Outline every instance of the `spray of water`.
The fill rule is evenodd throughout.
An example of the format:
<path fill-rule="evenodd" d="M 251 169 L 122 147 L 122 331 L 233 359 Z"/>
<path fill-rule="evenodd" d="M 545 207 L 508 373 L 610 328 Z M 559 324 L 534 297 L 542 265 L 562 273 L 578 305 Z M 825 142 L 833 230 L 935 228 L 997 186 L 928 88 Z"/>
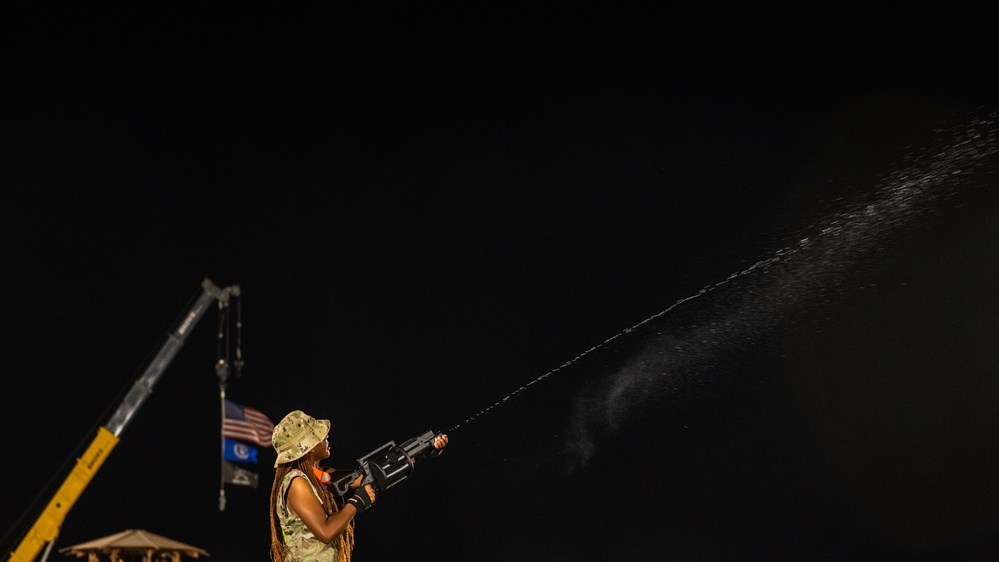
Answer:
<path fill-rule="evenodd" d="M 675 394 L 697 381 L 726 357 L 747 351 L 788 314 L 816 302 L 829 302 L 848 291 L 850 274 L 888 249 L 891 240 L 911 227 L 918 218 L 937 209 L 942 201 L 955 195 L 959 187 L 967 187 L 975 171 L 987 165 L 999 149 L 994 120 L 983 118 L 957 131 L 948 131 L 945 147 L 928 154 L 911 156 L 908 166 L 883 179 L 868 197 L 844 203 L 844 208 L 812 227 L 808 235 L 716 285 L 709 286 L 653 317 L 657 318 L 684 303 L 737 282 L 715 306 L 698 313 L 701 322 L 685 327 L 680 335 L 661 330 L 617 372 L 580 392 L 574 401 L 571 437 L 567 447 L 571 464 L 582 466 L 595 454 L 597 437 L 616 431 L 633 415 L 653 402 Z"/>
<path fill-rule="evenodd" d="M 967 186 L 976 170 L 989 164 L 989 158 L 999 153 L 995 116 L 976 120 L 957 130 L 940 131 L 944 147 L 926 154 L 911 154 L 907 166 L 883 179 L 868 197 L 842 203 L 843 208 L 809 228 L 807 234 L 791 237 L 797 241 L 775 251 L 750 266 L 673 303 L 669 307 L 620 332 L 522 386 L 463 422 L 467 425 L 586 356 L 642 328 L 652 326 L 663 317 L 697 299 L 718 295 L 716 307 L 698 313 L 698 322 L 684 327 L 676 334 L 662 328 L 615 373 L 581 390 L 574 401 L 569 442 L 566 446 L 570 465 L 582 466 L 595 454 L 597 437 L 618 430 L 636 412 L 671 395 L 679 394 L 692 382 L 700 379 L 721 361 L 754 345 L 787 314 L 813 301 L 830 301 L 846 291 L 845 281 L 851 271 L 884 251 L 892 237 L 907 230 L 918 218 L 938 207 L 941 201 L 956 194 L 960 186 Z"/>

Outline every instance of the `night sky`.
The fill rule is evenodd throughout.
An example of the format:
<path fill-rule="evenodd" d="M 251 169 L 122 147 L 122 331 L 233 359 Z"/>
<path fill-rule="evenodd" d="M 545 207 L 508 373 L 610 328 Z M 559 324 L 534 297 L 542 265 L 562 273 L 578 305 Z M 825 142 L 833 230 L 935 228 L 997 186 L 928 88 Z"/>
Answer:
<path fill-rule="evenodd" d="M 355 561 L 999 560 L 999 296 L 998 86 L 992 40 L 969 32 L 959 44 L 932 33 L 844 35 L 833 29 L 775 35 L 737 26 L 702 31 L 680 25 L 517 27 L 485 18 L 450 27 L 277 16 L 265 8 L 242 8 L 238 22 L 210 12 L 177 27 L 158 17 L 128 13 L 130 26 L 87 25 L 83 14 L 28 18 L 7 43 L 3 100 L 3 378 L 0 409 L 7 437 L 0 522 L 5 553 L 14 547 L 209 279 L 220 287 L 239 285 L 243 371 L 228 381 L 227 397 L 278 419 L 295 408 L 332 420 L 330 465 L 352 469 L 356 459 L 389 440 L 400 442 L 430 429 L 449 432 L 451 444 L 443 457 L 427 462 L 358 519 Z M 220 445 L 217 314 L 214 306 L 201 320 L 64 522 L 56 550 L 128 529 L 143 529 L 202 548 L 217 562 L 268 560 L 267 502 L 274 452 L 261 449 L 260 488 L 225 486 L 227 509 L 218 510 Z"/>

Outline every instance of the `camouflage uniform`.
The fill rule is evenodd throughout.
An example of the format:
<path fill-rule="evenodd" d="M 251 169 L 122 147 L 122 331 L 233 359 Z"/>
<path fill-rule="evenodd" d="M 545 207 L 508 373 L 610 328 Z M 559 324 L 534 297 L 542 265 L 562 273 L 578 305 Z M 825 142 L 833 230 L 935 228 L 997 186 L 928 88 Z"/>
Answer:
<path fill-rule="evenodd" d="M 277 514 L 284 538 L 285 545 L 284 556 L 286 562 L 337 562 L 337 546 L 319 541 L 305 525 L 301 518 L 291 514 L 287 506 L 286 499 L 288 490 L 293 479 L 297 477 L 304 478 L 309 484 L 317 498 L 322 504 L 322 500 L 312 483 L 301 470 L 293 469 L 283 478 L 277 502 Z"/>

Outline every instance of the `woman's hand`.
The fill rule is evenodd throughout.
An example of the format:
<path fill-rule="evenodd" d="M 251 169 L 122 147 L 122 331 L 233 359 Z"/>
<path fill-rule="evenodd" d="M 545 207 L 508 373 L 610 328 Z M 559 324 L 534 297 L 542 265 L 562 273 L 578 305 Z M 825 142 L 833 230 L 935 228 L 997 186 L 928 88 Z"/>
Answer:
<path fill-rule="evenodd" d="M 353 496 L 346 500 L 348 503 L 354 506 L 357 514 L 361 513 L 375 504 L 375 491 L 371 484 L 367 484 L 362 488 L 358 488 Z"/>

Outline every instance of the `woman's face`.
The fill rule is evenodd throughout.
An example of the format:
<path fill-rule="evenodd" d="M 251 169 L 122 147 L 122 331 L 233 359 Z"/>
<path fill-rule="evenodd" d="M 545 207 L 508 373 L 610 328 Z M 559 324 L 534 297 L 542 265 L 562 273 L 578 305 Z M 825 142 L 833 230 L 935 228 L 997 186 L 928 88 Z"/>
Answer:
<path fill-rule="evenodd" d="M 317 463 L 329 457 L 331 453 L 329 445 L 328 437 L 316 445 L 309 453 L 310 459 Z"/>

